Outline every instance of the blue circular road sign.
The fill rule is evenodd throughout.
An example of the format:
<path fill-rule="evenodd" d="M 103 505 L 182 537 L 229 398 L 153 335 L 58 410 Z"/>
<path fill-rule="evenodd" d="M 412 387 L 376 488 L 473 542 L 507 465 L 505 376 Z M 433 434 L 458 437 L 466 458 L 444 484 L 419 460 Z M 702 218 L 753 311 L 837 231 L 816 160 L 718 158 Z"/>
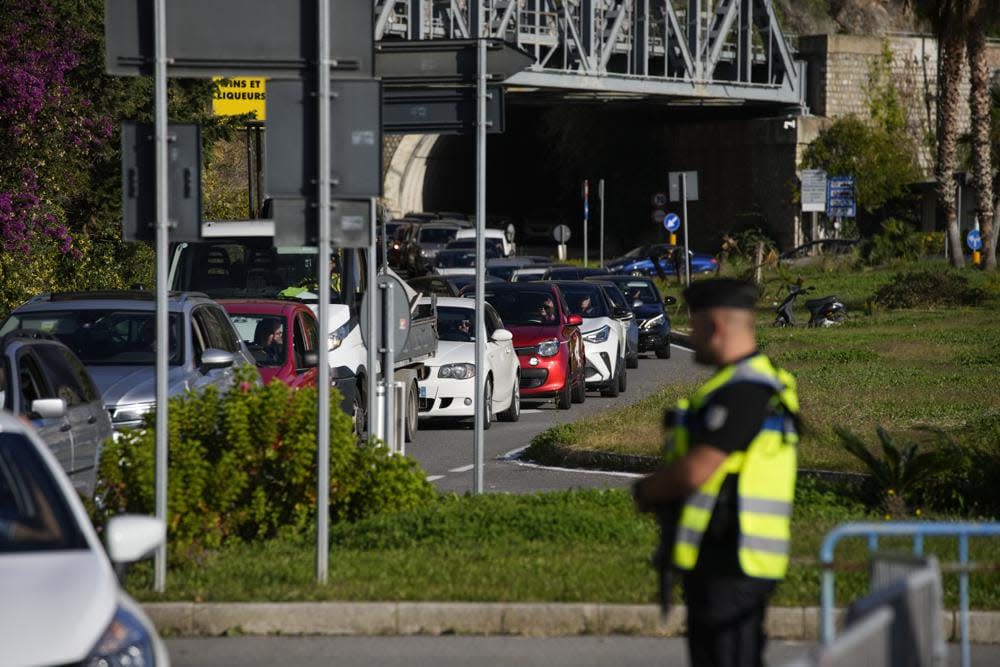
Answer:
<path fill-rule="evenodd" d="M 669 213 L 664 219 L 664 225 L 667 230 L 673 232 L 680 228 L 680 220 L 678 215 L 673 213 Z"/>
<path fill-rule="evenodd" d="M 982 249 L 982 239 L 980 230 L 974 229 L 969 231 L 966 238 L 967 244 L 970 249 L 974 251 Z"/>

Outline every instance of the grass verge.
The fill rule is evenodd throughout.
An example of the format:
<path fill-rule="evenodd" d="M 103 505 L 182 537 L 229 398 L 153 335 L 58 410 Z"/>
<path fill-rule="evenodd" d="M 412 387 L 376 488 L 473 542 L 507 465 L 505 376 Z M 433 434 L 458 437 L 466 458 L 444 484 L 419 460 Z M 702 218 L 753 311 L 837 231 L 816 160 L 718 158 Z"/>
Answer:
<path fill-rule="evenodd" d="M 167 594 L 151 593 L 152 570 L 147 562 L 135 567 L 127 579 L 128 588 L 140 600 L 249 601 L 465 601 L 655 603 L 656 578 L 648 560 L 657 540 L 657 527 L 649 517 L 636 515 L 627 492 L 585 490 L 529 495 L 445 496 L 423 509 L 334 526 L 331 532 L 329 585 L 317 586 L 314 579 L 315 537 L 306 535 L 261 543 L 231 545 L 190 566 L 171 569 Z M 780 586 L 773 605 L 814 606 L 819 602 L 819 570 L 814 563 L 822 537 L 843 520 L 875 519 L 842 488 L 813 480 L 801 480 L 797 494 L 793 527 L 792 567 L 787 579 Z M 972 604 L 977 609 L 1000 609 L 1000 577 L 995 573 L 973 575 Z M 865 593 L 865 574 L 855 571 L 837 575 L 837 599 L 842 602 Z M 973 559 L 995 563 L 1000 555 L 1000 544 L 973 542 Z M 867 548 L 858 540 L 837 549 L 838 560 L 862 562 Z M 929 540 L 927 550 L 953 560 L 955 547 Z M 948 575 L 945 581 L 947 605 L 956 606 L 958 584 Z"/>
<path fill-rule="evenodd" d="M 859 463 L 843 450 L 833 429 L 837 425 L 870 439 L 879 425 L 894 433 L 914 434 L 919 426 L 933 426 L 953 433 L 981 416 L 1000 412 L 1000 395 L 989 389 L 995 384 L 996 360 L 1000 358 L 1000 294 L 995 276 L 966 271 L 971 284 L 986 288 L 988 298 L 978 307 L 944 307 L 892 311 L 872 309 L 869 300 L 878 287 L 889 282 L 894 274 L 912 268 L 928 268 L 927 263 L 883 269 L 852 270 L 849 265 L 831 263 L 800 269 L 806 285 L 816 285 L 816 295 L 839 294 L 849 308 L 849 319 L 843 326 L 821 329 L 801 327 L 781 329 L 771 327 L 773 308 L 762 305 L 758 310 L 758 345 L 779 364 L 796 374 L 806 427 L 800 446 L 800 466 L 811 468 L 860 471 Z M 574 424 L 557 426 L 539 435 L 527 453 L 531 458 L 551 456 L 554 444 L 571 449 L 655 456 L 662 445 L 661 415 L 680 396 L 690 392 L 693 386 L 671 386 L 639 403 L 621 410 L 604 412 Z M 770 303 L 783 277 L 772 272 L 765 283 L 765 301 Z M 684 327 L 686 319 L 680 311 L 672 314 L 675 327 Z M 668 282 L 666 292 L 680 294 L 676 283 Z M 804 303 L 800 302 L 796 314 L 804 324 Z"/>

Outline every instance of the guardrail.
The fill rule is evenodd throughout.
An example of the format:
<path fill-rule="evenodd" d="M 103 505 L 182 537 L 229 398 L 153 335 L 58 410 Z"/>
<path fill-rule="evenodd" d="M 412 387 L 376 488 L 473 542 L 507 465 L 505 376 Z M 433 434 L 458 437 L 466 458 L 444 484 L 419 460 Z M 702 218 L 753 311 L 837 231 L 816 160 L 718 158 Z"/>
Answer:
<path fill-rule="evenodd" d="M 961 667 L 969 667 L 971 659 L 969 640 L 969 572 L 975 568 L 969 561 L 969 537 L 1000 537 L 1000 523 L 942 522 L 909 521 L 911 522 L 860 523 L 842 524 L 826 535 L 820 549 L 820 562 L 823 569 L 822 577 L 820 629 L 822 644 L 830 644 L 834 638 L 834 548 L 841 539 L 849 537 L 867 537 L 870 553 L 878 550 L 879 537 L 913 537 L 913 554 L 923 556 L 925 537 L 953 537 L 958 539 L 958 565 L 947 569 L 959 572 L 960 629 L 961 635 Z"/>

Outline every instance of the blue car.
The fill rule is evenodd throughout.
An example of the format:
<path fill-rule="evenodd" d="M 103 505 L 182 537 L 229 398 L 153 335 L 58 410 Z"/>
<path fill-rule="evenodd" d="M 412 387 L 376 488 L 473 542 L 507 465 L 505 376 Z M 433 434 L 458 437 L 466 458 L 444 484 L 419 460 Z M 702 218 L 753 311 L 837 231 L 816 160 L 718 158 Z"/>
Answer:
<path fill-rule="evenodd" d="M 668 244 L 655 244 L 636 247 L 621 257 L 611 260 L 607 265 L 607 270 L 616 274 L 636 276 L 653 276 L 658 275 L 653 263 L 653 257 L 657 259 L 664 275 L 675 275 L 676 271 L 671 260 L 671 253 L 676 246 Z M 714 273 L 718 271 L 718 262 L 712 255 L 696 252 L 689 250 L 692 274 L 703 273 Z"/>
<path fill-rule="evenodd" d="M 667 359 L 671 356 L 670 336 L 671 326 L 669 315 L 664 306 L 676 303 L 676 298 L 672 296 L 662 297 L 652 279 L 645 277 L 613 275 L 600 277 L 600 281 L 615 283 L 625 295 L 639 329 L 638 353 L 653 351 L 658 358 Z"/>

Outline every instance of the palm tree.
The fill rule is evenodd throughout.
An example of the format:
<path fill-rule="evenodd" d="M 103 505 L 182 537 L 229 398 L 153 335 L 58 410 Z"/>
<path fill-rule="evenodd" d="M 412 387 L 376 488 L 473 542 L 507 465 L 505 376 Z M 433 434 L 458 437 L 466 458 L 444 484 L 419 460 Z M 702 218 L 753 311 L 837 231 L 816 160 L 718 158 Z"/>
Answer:
<path fill-rule="evenodd" d="M 964 256 L 961 243 L 953 175 L 956 168 L 956 150 L 958 139 L 958 110 L 962 65 L 965 59 L 965 44 L 970 5 L 975 5 L 976 11 L 983 0 L 904 0 L 907 9 L 912 9 L 919 16 L 929 22 L 938 41 L 938 68 L 937 149 L 935 168 L 938 202 L 946 217 L 948 242 L 951 264 L 960 267 L 964 267 Z"/>
<path fill-rule="evenodd" d="M 986 34 L 988 29 L 1000 22 L 995 4 L 986 0 L 973 0 L 967 3 L 971 5 L 967 30 L 968 59 L 970 71 L 970 90 L 969 101 L 971 120 L 972 154 L 974 179 L 978 197 L 977 212 L 985 250 L 984 267 L 988 270 L 996 270 L 996 245 L 994 223 L 994 214 L 992 160 L 990 140 L 990 90 L 989 69 L 986 57 Z"/>

